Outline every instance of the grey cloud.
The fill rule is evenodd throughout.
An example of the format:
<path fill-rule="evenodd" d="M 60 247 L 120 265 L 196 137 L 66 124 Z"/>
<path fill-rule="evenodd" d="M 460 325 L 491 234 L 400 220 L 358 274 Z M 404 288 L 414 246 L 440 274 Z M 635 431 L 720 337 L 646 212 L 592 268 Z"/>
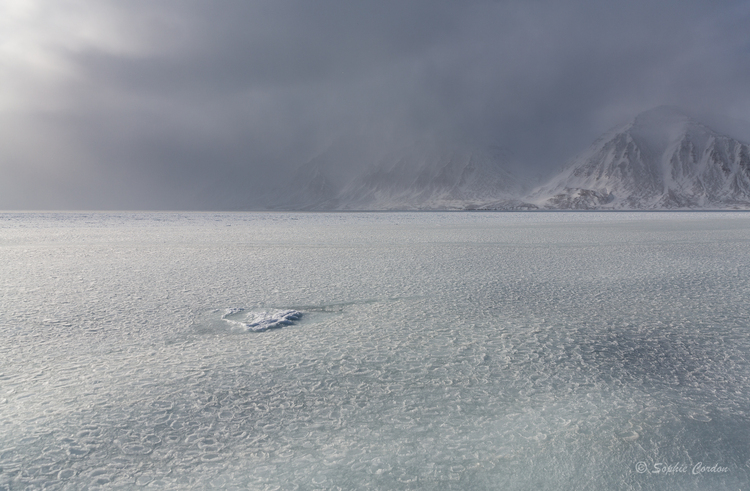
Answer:
<path fill-rule="evenodd" d="M 0 114 L 4 145 L 0 152 L 0 168 L 11 181 L 0 185 L 0 207 L 157 208 L 211 208 L 257 206 L 263 193 L 343 134 L 355 131 L 370 138 L 362 147 L 426 136 L 483 144 L 502 144 L 513 150 L 529 174 L 550 172 L 586 146 L 603 131 L 642 110 L 664 103 L 750 120 L 750 36 L 745 28 L 750 15 L 745 2 L 596 2 L 320 1 L 193 1 L 112 3 L 116 19 L 130 27 L 140 49 L 118 50 L 92 43 L 82 48 L 54 47 L 54 53 L 66 62 L 76 76 L 38 89 L 40 98 L 53 100 L 57 109 L 49 112 L 22 108 Z M 12 135 L 23 134 L 27 142 L 21 146 Z M 25 201 L 18 197 L 17 189 L 27 189 Z M 55 152 L 39 150 L 52 141 Z"/>

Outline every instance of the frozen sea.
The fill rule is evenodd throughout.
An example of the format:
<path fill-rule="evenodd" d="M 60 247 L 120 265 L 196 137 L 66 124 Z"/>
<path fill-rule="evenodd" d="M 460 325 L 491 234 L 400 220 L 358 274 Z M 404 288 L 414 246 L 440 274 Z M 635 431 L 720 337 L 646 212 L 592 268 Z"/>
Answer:
<path fill-rule="evenodd" d="M 167 489 L 472 489 L 634 489 L 750 489 L 750 213 L 533 213 L 1 213 L 0 218 L 0 489 L 162 488 Z"/>

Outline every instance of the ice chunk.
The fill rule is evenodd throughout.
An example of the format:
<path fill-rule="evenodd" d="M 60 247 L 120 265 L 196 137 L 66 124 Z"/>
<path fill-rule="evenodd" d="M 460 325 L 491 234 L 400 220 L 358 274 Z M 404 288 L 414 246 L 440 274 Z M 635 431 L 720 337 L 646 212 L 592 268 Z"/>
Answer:
<path fill-rule="evenodd" d="M 222 319 L 231 325 L 248 331 L 259 332 L 282 327 L 287 325 L 291 325 L 302 317 L 302 313 L 298 311 L 294 310 L 260 311 L 246 311 L 240 308 L 235 308 L 231 309 L 227 309 Z"/>

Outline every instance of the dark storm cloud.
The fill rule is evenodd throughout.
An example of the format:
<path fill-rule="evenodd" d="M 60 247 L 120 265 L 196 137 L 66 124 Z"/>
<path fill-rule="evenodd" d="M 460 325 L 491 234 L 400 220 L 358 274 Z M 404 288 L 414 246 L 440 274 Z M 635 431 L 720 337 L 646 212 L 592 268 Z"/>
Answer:
<path fill-rule="evenodd" d="M 585 147 L 603 131 L 645 109 L 666 103 L 750 120 L 750 36 L 745 27 L 750 19 L 747 2 L 578 2 L 338 1 L 101 2 L 93 15 L 85 1 L 36 2 L 45 16 L 26 15 L 24 25 L 5 37 L 37 41 L 0 59 L 12 82 L 2 100 L 12 101 L 0 108 L 2 142 L 0 167 L 7 178 L 0 186 L 0 207 L 151 208 L 206 208 L 258 206 L 257 197 L 344 133 L 366 134 L 371 146 L 429 136 L 475 144 L 502 144 L 512 149 L 530 174 L 548 172 Z M 59 31 L 48 34 L 52 16 Z"/>
<path fill-rule="evenodd" d="M 342 82 L 363 77 L 379 68 L 421 53 L 455 29 L 455 19 L 440 2 L 395 2 L 383 1 L 366 3 L 344 2 L 225 2 L 182 3 L 180 9 L 187 9 L 189 18 L 174 35 L 184 39 L 180 47 L 162 57 L 123 59 L 96 52 L 82 53 L 79 63 L 94 76 L 101 77 L 104 81 L 133 89 L 160 92 L 178 90 L 238 91 L 248 88 L 277 89 L 337 80 Z"/>

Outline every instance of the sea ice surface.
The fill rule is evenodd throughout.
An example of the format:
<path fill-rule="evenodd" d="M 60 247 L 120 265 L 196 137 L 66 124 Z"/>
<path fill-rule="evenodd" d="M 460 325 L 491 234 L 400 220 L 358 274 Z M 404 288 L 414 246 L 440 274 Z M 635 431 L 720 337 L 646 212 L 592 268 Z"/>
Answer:
<path fill-rule="evenodd" d="M 0 489 L 168 488 L 172 489 L 744 489 L 750 482 L 750 214 L 741 212 L 477 213 L 1 213 L 0 221 Z"/>

